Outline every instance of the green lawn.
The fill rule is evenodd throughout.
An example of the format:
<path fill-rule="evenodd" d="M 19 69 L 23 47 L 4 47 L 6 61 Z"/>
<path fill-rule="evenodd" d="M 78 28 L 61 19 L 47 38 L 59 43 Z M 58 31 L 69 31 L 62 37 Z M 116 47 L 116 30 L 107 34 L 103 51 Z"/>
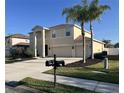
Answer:
<path fill-rule="evenodd" d="M 28 78 L 23 79 L 20 83 L 28 87 L 34 88 L 40 90 L 44 92 L 42 93 L 97 93 L 95 92 L 84 89 L 71 86 L 64 85 L 62 84 L 58 84 L 58 82 L 56 86 L 54 89 L 53 82 L 44 81 L 31 78 L 27 77 Z"/>
<path fill-rule="evenodd" d="M 119 82 L 119 61 L 117 60 L 109 60 L 109 70 L 107 71 L 104 70 L 103 67 L 104 66 L 102 61 L 102 63 L 100 63 L 93 65 L 85 67 L 61 67 L 57 68 L 57 74 L 60 75 L 71 77 L 79 78 L 88 79 L 100 81 L 114 83 L 118 84 Z M 53 70 L 50 70 L 43 73 L 53 74 Z M 96 73 L 96 71 L 105 72 L 105 74 L 101 73 Z"/>

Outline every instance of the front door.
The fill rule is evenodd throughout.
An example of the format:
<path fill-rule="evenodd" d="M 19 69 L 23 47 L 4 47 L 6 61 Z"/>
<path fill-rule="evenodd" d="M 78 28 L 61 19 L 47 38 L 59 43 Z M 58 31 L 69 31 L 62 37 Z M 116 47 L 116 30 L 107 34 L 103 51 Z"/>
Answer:
<path fill-rule="evenodd" d="M 48 56 L 48 45 L 45 45 L 45 56 Z"/>

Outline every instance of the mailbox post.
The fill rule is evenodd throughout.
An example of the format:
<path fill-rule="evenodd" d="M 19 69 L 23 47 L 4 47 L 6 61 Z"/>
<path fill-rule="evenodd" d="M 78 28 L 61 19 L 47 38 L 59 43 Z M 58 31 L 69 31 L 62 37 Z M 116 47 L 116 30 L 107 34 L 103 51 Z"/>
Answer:
<path fill-rule="evenodd" d="M 54 88 L 56 85 L 56 67 L 57 69 L 56 64 L 56 55 L 54 55 Z"/>
<path fill-rule="evenodd" d="M 52 60 L 46 61 L 46 66 L 53 66 L 54 72 L 54 88 L 56 85 L 56 71 L 57 67 L 61 67 L 66 65 L 65 64 L 64 60 L 57 61 L 56 59 L 56 55 L 54 53 L 54 60 Z"/>

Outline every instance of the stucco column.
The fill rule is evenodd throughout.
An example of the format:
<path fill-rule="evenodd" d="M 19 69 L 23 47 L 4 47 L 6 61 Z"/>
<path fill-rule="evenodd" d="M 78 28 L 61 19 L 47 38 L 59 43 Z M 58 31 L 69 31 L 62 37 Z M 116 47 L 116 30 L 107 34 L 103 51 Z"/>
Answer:
<path fill-rule="evenodd" d="M 37 57 L 37 39 L 36 32 L 34 32 L 34 56 Z"/>
<path fill-rule="evenodd" d="M 45 29 L 43 29 L 42 32 L 42 57 L 45 57 Z"/>

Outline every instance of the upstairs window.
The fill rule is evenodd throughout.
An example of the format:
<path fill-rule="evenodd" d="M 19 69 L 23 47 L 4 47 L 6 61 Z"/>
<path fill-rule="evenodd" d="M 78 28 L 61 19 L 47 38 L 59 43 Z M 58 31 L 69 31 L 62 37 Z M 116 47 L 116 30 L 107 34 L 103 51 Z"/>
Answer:
<path fill-rule="evenodd" d="M 56 34 L 52 34 L 52 38 L 56 38 Z"/>
<path fill-rule="evenodd" d="M 66 35 L 66 36 L 70 36 L 71 35 L 69 30 L 68 32 L 67 30 Z"/>
<path fill-rule="evenodd" d="M 52 38 L 56 38 L 56 35 L 54 31 L 52 34 Z"/>

